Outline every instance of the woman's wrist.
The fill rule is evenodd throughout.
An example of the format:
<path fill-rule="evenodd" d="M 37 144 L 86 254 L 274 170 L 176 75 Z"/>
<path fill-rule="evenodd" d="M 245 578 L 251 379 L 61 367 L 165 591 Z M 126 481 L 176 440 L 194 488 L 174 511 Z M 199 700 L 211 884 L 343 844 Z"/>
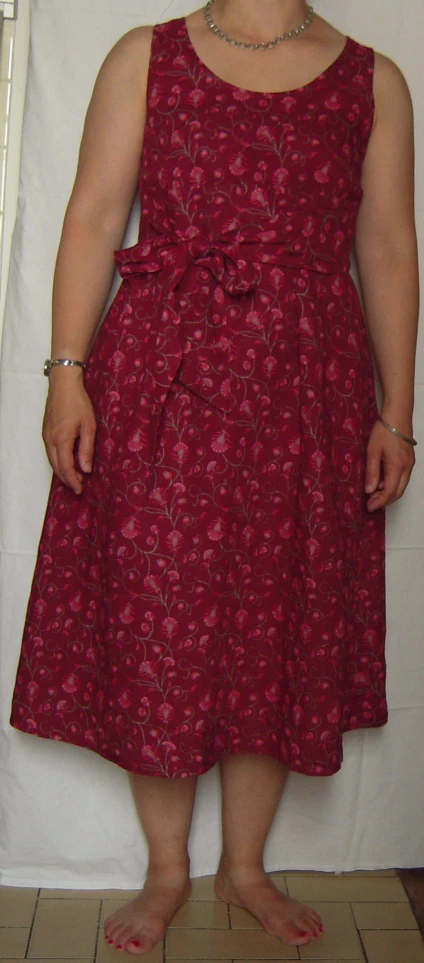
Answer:
<path fill-rule="evenodd" d="M 73 365 L 52 365 L 48 374 L 48 380 L 50 384 L 63 383 L 77 383 L 84 380 L 84 370 L 81 366 Z"/>
<path fill-rule="evenodd" d="M 394 427 L 403 433 L 409 436 L 412 436 L 413 430 L 413 408 L 394 402 L 384 402 L 380 412 L 381 416 Z"/>

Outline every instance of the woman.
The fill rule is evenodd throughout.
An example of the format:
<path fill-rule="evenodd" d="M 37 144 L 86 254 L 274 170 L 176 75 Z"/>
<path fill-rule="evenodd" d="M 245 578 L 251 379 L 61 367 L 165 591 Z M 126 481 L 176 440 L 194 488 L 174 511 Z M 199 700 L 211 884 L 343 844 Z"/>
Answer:
<path fill-rule="evenodd" d="M 385 725 L 384 509 L 403 495 L 414 464 L 413 391 L 418 305 L 417 255 L 413 208 L 413 131 L 411 102 L 404 78 L 393 61 L 337 31 L 300 0 L 217 0 L 187 17 L 130 31 L 113 47 L 100 70 L 86 118 L 76 179 L 65 217 L 54 280 L 52 352 L 43 436 L 54 474 L 28 609 L 11 718 L 16 729 L 90 748 L 128 771 L 150 856 L 146 884 L 137 898 L 105 921 L 105 936 L 116 948 L 143 955 L 161 939 L 174 912 L 191 894 L 187 842 L 198 775 L 219 761 L 223 793 L 223 848 L 215 884 L 218 897 L 246 908 L 285 943 L 303 945 L 323 932 L 319 913 L 279 892 L 264 872 L 263 849 L 290 770 L 319 777 L 340 770 L 344 730 Z M 383 393 L 381 415 L 377 412 L 370 342 L 348 263 L 353 242 Z M 141 221 L 138 245 L 118 251 L 140 179 Z M 96 326 L 111 283 L 114 253 L 124 281 L 98 332 Z M 277 41 L 261 50 L 228 41 L 250 44 Z"/>

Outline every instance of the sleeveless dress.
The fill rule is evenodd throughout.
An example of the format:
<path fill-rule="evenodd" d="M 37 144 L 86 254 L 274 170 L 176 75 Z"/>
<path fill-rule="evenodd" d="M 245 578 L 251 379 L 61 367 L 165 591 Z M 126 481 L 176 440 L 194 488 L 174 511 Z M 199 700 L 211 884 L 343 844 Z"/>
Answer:
<path fill-rule="evenodd" d="M 268 754 L 300 774 L 331 775 L 342 767 L 344 731 L 385 725 L 388 715 L 385 688 L 385 509 L 368 512 L 364 481 L 367 442 L 377 414 L 371 346 L 357 289 L 349 271 L 356 219 L 362 195 L 361 169 L 373 121 L 374 50 L 348 37 L 338 58 L 308 85 L 285 92 L 260 93 L 240 88 L 215 76 L 196 54 L 183 17 L 154 26 L 148 74 L 147 113 L 139 179 L 141 220 L 138 243 L 114 254 L 123 281 L 90 347 L 84 379 L 97 419 L 93 469 L 78 496 L 53 475 L 28 605 L 12 703 L 11 725 L 23 732 L 84 747 L 135 773 L 176 779 L 203 773 L 228 753 Z"/>

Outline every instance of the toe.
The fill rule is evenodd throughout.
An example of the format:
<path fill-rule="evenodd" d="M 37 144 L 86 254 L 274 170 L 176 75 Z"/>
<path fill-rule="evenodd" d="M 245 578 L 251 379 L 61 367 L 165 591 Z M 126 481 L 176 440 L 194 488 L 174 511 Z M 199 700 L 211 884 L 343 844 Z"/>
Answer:
<path fill-rule="evenodd" d="M 321 920 L 317 916 L 317 914 L 307 913 L 307 919 L 308 927 L 311 931 L 314 936 L 320 935 L 323 931 L 322 924 Z"/>
<path fill-rule="evenodd" d="M 285 937 L 292 943 L 296 945 L 299 944 L 304 944 L 310 941 L 311 937 L 310 932 L 301 923 L 297 924 L 291 922 L 287 924 L 285 931 Z"/>
<path fill-rule="evenodd" d="M 135 955 L 147 952 L 151 950 L 153 945 L 151 940 L 148 940 L 142 937 L 140 938 L 136 937 L 130 939 L 125 946 L 126 951 Z"/>
<path fill-rule="evenodd" d="M 122 948 L 125 942 L 124 936 L 125 932 L 121 922 L 121 924 L 116 926 L 110 933 L 110 939 L 117 948 Z"/>
<path fill-rule="evenodd" d="M 313 910 L 309 910 L 308 913 L 309 918 L 318 926 L 322 926 L 322 921 L 320 916 Z"/>

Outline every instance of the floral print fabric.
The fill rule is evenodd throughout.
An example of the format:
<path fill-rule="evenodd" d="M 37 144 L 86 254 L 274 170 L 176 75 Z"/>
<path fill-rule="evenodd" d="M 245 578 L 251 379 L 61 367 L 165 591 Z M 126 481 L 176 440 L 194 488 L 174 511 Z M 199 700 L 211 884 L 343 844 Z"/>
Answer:
<path fill-rule="evenodd" d="M 149 68 L 146 124 L 140 170 L 140 230 L 137 245 L 114 253 L 123 282 L 91 346 L 84 378 L 97 418 L 94 463 L 79 497 L 53 476 L 27 610 L 12 705 L 11 725 L 25 732 L 86 747 L 132 772 L 177 779 L 204 772 L 226 753 L 267 753 L 301 774 L 331 775 L 343 764 L 342 734 L 347 730 L 382 726 L 388 718 L 385 691 L 385 511 L 367 512 L 364 485 L 367 440 L 377 414 L 371 351 L 359 297 L 348 268 L 361 196 L 361 168 L 373 122 L 373 50 L 348 37 L 341 55 L 317 79 L 293 92 L 264 94 L 235 87 L 214 75 L 196 55 L 183 17 L 154 27 Z"/>

